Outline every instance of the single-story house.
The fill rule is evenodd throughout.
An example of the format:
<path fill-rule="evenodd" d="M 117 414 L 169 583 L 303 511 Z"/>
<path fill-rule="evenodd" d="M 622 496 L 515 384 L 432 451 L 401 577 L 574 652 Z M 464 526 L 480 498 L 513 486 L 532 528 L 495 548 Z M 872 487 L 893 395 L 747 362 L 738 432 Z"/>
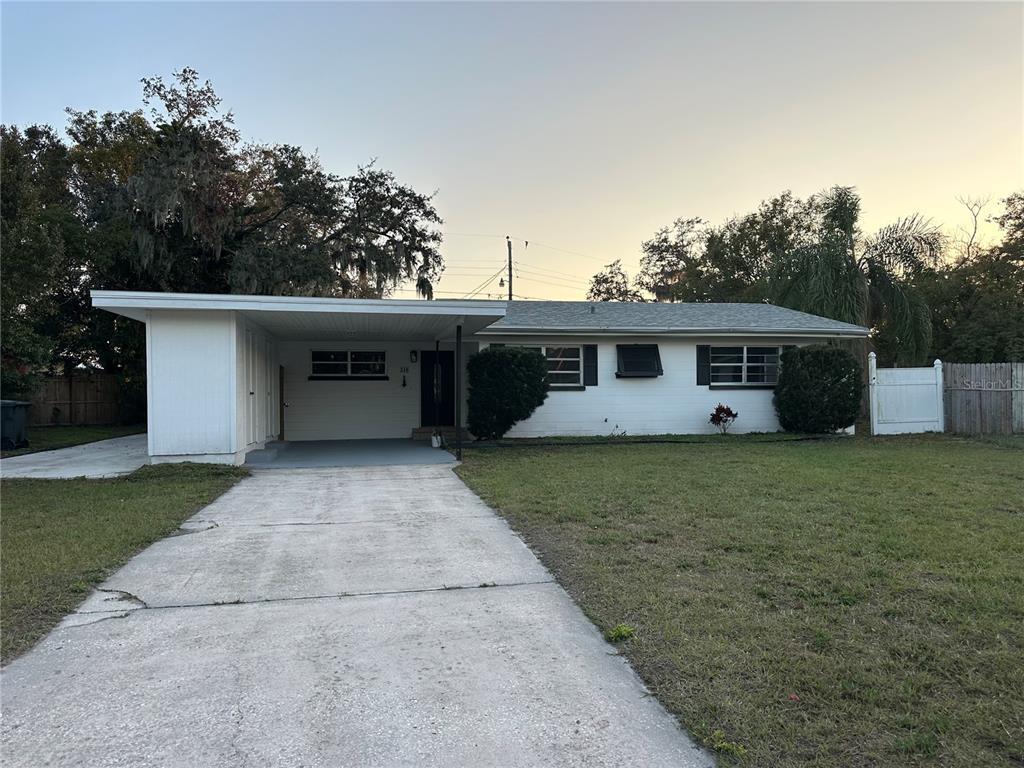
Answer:
<path fill-rule="evenodd" d="M 243 462 L 246 453 L 274 440 L 294 441 L 405 438 L 464 423 L 465 403 L 464 368 L 468 356 L 489 345 L 516 345 L 538 349 L 548 360 L 550 393 L 545 403 L 510 432 L 509 437 L 709 432 L 708 414 L 721 401 L 740 413 L 735 431 L 773 431 L 779 429 L 771 400 L 783 347 L 867 336 L 866 328 L 766 304 L 607 303 L 578 301 L 391 300 L 92 291 L 93 306 L 146 323 L 149 454 L 153 463 L 172 461 Z"/>

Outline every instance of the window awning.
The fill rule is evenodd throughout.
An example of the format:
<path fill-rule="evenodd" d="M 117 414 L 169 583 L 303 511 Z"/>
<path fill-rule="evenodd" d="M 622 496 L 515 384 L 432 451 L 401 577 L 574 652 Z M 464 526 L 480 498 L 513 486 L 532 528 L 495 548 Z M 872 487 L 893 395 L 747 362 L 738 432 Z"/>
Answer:
<path fill-rule="evenodd" d="M 505 316 L 506 301 L 458 300 L 341 299 L 337 298 L 233 295 L 227 294 L 193 294 L 94 290 L 91 294 L 93 306 L 145 322 L 150 312 L 237 311 L 281 340 L 318 340 L 337 339 L 382 340 L 433 340 L 454 338 L 456 326 L 462 324 L 464 334 L 474 334 Z"/>

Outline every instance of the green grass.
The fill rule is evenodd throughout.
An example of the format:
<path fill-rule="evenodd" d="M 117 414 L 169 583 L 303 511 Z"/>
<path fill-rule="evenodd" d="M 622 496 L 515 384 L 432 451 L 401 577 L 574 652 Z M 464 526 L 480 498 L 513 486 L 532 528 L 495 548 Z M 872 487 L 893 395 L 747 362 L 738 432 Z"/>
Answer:
<path fill-rule="evenodd" d="M 30 427 L 27 434 L 29 446 L 0 453 L 0 458 L 4 458 L 43 451 L 51 450 L 144 432 L 146 428 L 145 425 L 101 425 L 99 426 L 44 426 Z"/>
<path fill-rule="evenodd" d="M 1006 448 L 1011 448 L 1020 450 L 1024 450 L 1024 434 L 1002 435 L 994 435 L 980 435 L 974 438 L 979 441 Z"/>
<path fill-rule="evenodd" d="M 641 435 L 617 434 L 577 436 L 560 436 L 537 438 L 506 438 L 496 441 L 481 441 L 473 443 L 471 447 L 478 449 L 500 449 L 512 447 L 541 447 L 610 444 L 703 443 L 713 444 L 734 442 L 740 440 L 746 443 L 753 442 L 766 442 L 771 443 L 810 440 L 821 440 L 844 439 L 840 437 L 814 436 L 775 432 L 747 433 L 740 436 L 729 434 L 675 434 Z"/>
<path fill-rule="evenodd" d="M 627 623 L 636 633 L 620 647 L 659 699 L 727 766 L 1019 766 L 1024 760 L 1024 453 L 1000 445 L 966 439 L 936 437 L 767 443 L 737 438 L 698 445 L 615 445 L 468 451 L 459 473 L 522 534 L 603 632 Z"/>
<path fill-rule="evenodd" d="M 13 479 L 0 482 L 2 497 L 2 535 L 0 541 L 0 656 L 4 664 L 26 650 L 87 596 L 91 587 L 145 546 L 175 531 L 179 524 L 235 484 L 247 472 L 233 467 L 188 464 L 145 467 L 124 478 L 101 480 L 53 480 Z"/>

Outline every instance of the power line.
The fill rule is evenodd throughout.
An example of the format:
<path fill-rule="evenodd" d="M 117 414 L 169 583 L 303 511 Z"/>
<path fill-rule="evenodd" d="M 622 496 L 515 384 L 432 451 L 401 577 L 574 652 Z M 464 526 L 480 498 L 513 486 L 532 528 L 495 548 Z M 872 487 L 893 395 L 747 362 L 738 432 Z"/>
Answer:
<path fill-rule="evenodd" d="M 505 236 L 499 235 L 476 233 L 443 232 L 441 234 L 445 236 L 478 237 L 479 238 L 502 238 Z"/>
<path fill-rule="evenodd" d="M 441 276 L 441 281 L 445 278 L 474 278 L 478 280 L 487 276 L 484 272 L 444 272 Z"/>
<path fill-rule="evenodd" d="M 488 278 L 470 293 L 466 294 L 464 298 L 471 298 L 480 292 L 498 277 L 504 269 L 504 265 L 496 271 L 492 276 Z"/>
<path fill-rule="evenodd" d="M 527 275 L 522 278 L 525 281 L 571 290 L 581 291 L 586 289 L 586 286 L 578 285 L 572 285 L 564 283 L 553 282 L 539 277 Z"/>
<path fill-rule="evenodd" d="M 432 293 L 443 295 L 465 297 L 466 295 L 464 291 L 444 290 L 439 290 L 435 289 Z M 519 294 L 513 294 L 513 299 L 532 300 L 540 301 L 549 300 L 542 297 L 521 295 Z M 481 295 L 491 299 L 501 299 L 507 295 L 500 292 L 498 293 L 488 292 Z M 418 295 L 418 290 L 411 288 L 398 288 L 391 291 L 394 293 L 413 293 Z M 481 296 L 478 292 L 476 295 Z"/>
<path fill-rule="evenodd" d="M 544 248 L 589 259 L 596 261 L 603 262 L 604 258 L 594 256 L 577 251 L 557 247 L 533 240 L 516 237 L 512 237 L 513 240 L 519 240 L 525 243 Z M 481 238 L 496 238 L 500 239 L 507 236 L 494 234 L 476 233 L 442 232 L 443 235 L 448 236 L 476 237 Z"/>
<path fill-rule="evenodd" d="M 526 267 L 522 267 L 522 272 L 533 277 L 551 280 L 575 286 L 586 287 L 589 285 L 582 280 L 578 279 L 570 279 L 535 271 L 532 269 Z"/>
<path fill-rule="evenodd" d="M 524 262 L 520 259 L 520 263 L 525 265 L 526 268 L 539 272 L 548 273 L 554 276 L 578 279 L 582 276 L 578 274 L 563 272 L 534 264 L 531 262 Z"/>
<path fill-rule="evenodd" d="M 604 259 L 600 257 L 596 257 L 576 251 L 560 248 L 536 241 L 531 240 L 530 243 L 539 247 L 561 252 L 586 258 L 596 261 L 604 261 Z"/>

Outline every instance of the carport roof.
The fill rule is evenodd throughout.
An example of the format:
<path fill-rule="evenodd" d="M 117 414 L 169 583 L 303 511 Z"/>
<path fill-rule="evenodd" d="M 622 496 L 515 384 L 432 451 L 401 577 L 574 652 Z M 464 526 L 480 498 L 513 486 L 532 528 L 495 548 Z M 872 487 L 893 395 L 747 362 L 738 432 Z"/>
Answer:
<path fill-rule="evenodd" d="M 505 315 L 506 303 L 500 301 L 448 300 L 342 299 L 337 298 L 199 294 L 95 290 L 91 293 L 93 306 L 145 322 L 148 313 L 154 311 L 237 311 L 279 338 L 311 340 L 344 338 L 374 340 L 432 340 L 452 337 L 459 323 L 467 335 L 481 330 Z"/>

